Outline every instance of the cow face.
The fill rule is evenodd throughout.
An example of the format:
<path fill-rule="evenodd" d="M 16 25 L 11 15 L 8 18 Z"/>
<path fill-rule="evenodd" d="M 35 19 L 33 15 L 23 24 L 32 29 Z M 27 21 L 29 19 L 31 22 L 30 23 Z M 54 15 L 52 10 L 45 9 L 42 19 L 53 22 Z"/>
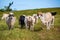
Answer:
<path fill-rule="evenodd" d="M 38 12 L 37 15 L 39 18 L 43 16 L 42 13 L 43 12 Z"/>

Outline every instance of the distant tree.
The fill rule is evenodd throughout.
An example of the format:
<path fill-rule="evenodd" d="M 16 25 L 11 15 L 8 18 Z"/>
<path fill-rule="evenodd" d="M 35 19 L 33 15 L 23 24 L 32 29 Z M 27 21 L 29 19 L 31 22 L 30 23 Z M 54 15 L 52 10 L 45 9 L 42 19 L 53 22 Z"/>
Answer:
<path fill-rule="evenodd" d="M 4 8 L 2 9 L 0 9 L 0 11 L 3 11 L 1 12 L 6 11 L 11 11 L 13 10 L 9 7 L 11 7 L 13 3 L 12 1 L 11 4 L 10 2 L 8 6 L 4 6 Z"/>
<path fill-rule="evenodd" d="M 7 11 L 11 11 L 13 10 L 9 7 L 11 7 L 13 3 L 12 1 L 11 4 L 10 2 L 8 6 L 4 6 L 6 12 Z"/>

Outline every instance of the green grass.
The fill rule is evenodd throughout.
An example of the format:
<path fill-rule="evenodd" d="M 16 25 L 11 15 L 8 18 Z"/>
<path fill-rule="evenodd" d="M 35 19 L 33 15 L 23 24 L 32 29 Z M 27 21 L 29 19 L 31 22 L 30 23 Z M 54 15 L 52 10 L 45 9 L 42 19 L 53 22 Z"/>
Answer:
<path fill-rule="evenodd" d="M 15 25 L 14 24 L 14 29 L 12 30 L 8 30 L 8 26 L 6 24 L 4 20 L 1 20 L 0 21 L 0 40 L 60 40 L 60 8 L 48 8 L 44 9 L 40 9 L 26 10 L 18 11 L 14 11 L 14 13 L 17 19 Z M 46 28 L 47 27 L 43 25 L 39 19 L 39 23 L 35 24 L 34 29 L 36 30 L 32 31 L 24 29 L 20 29 L 20 27 L 18 23 L 18 19 L 20 15 L 24 14 L 27 15 L 31 15 L 37 13 L 39 11 L 46 12 L 50 11 L 48 12 L 55 11 L 57 12 L 57 16 L 56 14 L 55 19 L 54 28 L 51 28 L 51 30 L 47 30 Z M 0 12 L 0 19 L 1 19 L 2 15 L 4 12 Z M 8 13 L 8 12 L 7 11 L 7 13 Z"/>

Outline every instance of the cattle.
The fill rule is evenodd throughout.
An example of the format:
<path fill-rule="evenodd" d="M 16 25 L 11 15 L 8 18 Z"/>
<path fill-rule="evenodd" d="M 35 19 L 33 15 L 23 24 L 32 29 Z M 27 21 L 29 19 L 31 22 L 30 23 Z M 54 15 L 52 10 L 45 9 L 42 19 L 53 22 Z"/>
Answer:
<path fill-rule="evenodd" d="M 4 18 L 6 21 L 6 17 L 7 18 L 9 14 L 4 13 L 1 19 L 3 20 Z"/>
<path fill-rule="evenodd" d="M 56 12 L 47 12 L 45 13 L 38 13 L 41 20 L 44 25 L 46 25 L 48 31 L 49 30 L 50 30 L 52 23 L 54 26 L 54 17 L 56 14 Z"/>
<path fill-rule="evenodd" d="M 19 18 L 19 26 L 20 24 L 22 29 L 24 25 L 25 27 L 25 15 L 21 15 Z"/>
<path fill-rule="evenodd" d="M 29 16 L 28 14 L 28 16 L 22 15 L 19 17 L 19 26 L 20 24 L 22 29 L 24 25 L 26 29 L 34 30 L 34 28 L 35 18 L 33 16 Z"/>
<path fill-rule="evenodd" d="M 15 25 L 16 17 L 14 17 L 13 13 L 9 13 L 11 14 L 4 14 L 2 18 L 3 19 L 5 19 L 7 26 L 8 24 L 9 30 L 12 29 L 13 29 L 14 23 Z"/>
<path fill-rule="evenodd" d="M 25 23 L 26 29 L 29 29 L 33 31 L 34 29 L 35 18 L 32 16 L 26 16 L 25 19 Z"/>

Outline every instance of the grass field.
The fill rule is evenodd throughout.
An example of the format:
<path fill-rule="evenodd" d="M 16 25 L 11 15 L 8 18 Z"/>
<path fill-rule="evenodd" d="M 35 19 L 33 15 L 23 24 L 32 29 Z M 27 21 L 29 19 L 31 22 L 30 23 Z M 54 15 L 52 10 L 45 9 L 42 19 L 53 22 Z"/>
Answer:
<path fill-rule="evenodd" d="M 60 40 L 60 8 L 47 8 L 43 9 L 38 9 L 26 10 L 18 11 L 14 11 L 14 13 L 17 19 L 15 25 L 14 24 L 14 29 L 12 30 L 8 30 L 8 26 L 6 24 L 4 20 L 0 20 L 0 36 L 0 40 Z M 35 28 L 34 26 L 35 31 L 32 31 L 24 29 L 20 29 L 18 22 L 18 20 L 19 16 L 23 14 L 27 15 L 31 15 L 37 13 L 38 11 L 47 12 L 56 11 L 57 12 L 57 16 L 56 14 L 55 19 L 54 28 L 50 28 L 52 29 L 48 31 L 47 29 L 46 31 L 46 27 L 42 24 L 40 20 L 39 19 L 39 23 L 35 24 Z M 0 19 L 1 19 L 3 13 L 5 13 L 5 12 L 0 12 Z M 9 12 L 6 12 L 6 14 L 7 13 Z M 42 30 L 42 28 L 43 28 L 43 29 Z"/>

